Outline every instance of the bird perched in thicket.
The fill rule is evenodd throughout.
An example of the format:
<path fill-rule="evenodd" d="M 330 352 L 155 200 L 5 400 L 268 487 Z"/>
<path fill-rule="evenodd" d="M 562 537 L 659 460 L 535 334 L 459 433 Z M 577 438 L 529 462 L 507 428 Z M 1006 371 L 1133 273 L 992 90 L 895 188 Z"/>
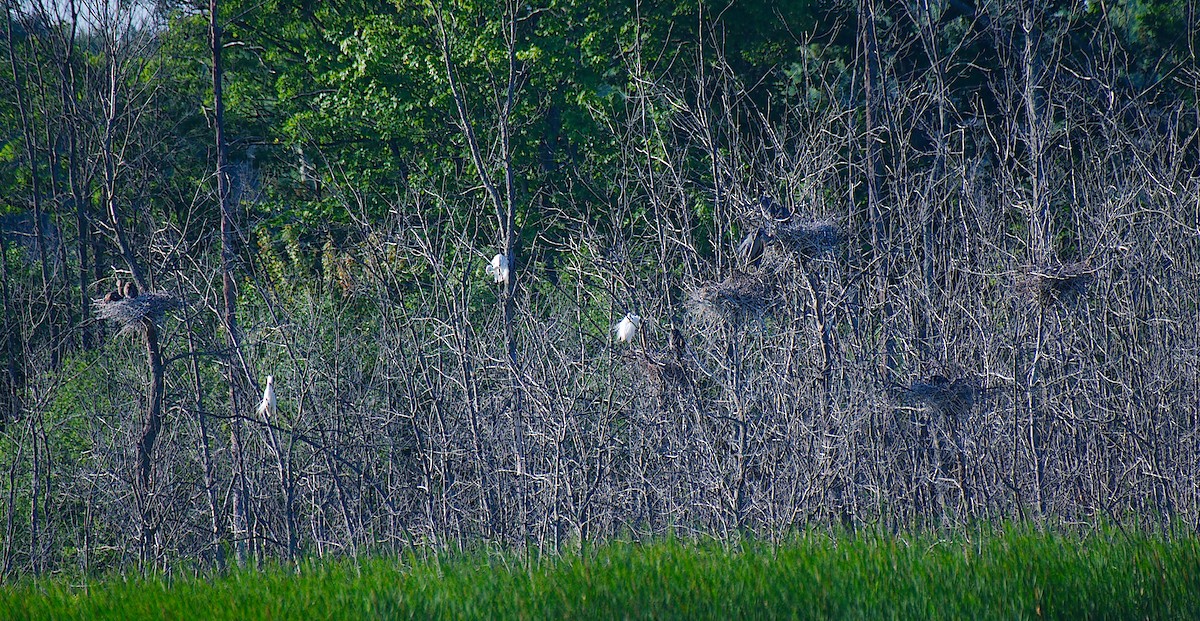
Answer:
<path fill-rule="evenodd" d="M 267 418 L 273 418 L 276 410 L 276 398 L 273 386 L 273 376 L 267 376 L 266 385 L 262 400 L 257 409 L 258 414 Z"/>
<path fill-rule="evenodd" d="M 765 245 L 770 239 L 766 231 L 760 226 L 756 231 L 748 234 L 738 246 L 738 253 L 749 266 L 757 267 L 761 261 Z"/>
<path fill-rule="evenodd" d="M 133 281 L 127 281 L 124 285 L 123 293 L 125 298 L 130 298 L 128 299 L 136 298 L 139 294 L 139 292 L 136 283 Z"/>
<path fill-rule="evenodd" d="M 681 332 L 677 327 L 673 327 L 669 335 L 668 342 L 669 348 L 678 360 L 683 360 L 686 353 L 686 342 Z"/>
<path fill-rule="evenodd" d="M 792 212 L 788 207 L 779 203 L 772 199 L 769 195 L 764 194 L 760 196 L 759 203 L 760 208 L 764 216 L 770 220 L 779 223 L 786 222 L 792 218 Z"/>
<path fill-rule="evenodd" d="M 107 293 L 103 299 L 104 302 L 109 303 L 117 302 L 123 299 L 123 292 L 124 284 L 121 279 L 117 279 L 115 289 Z"/>
<path fill-rule="evenodd" d="M 627 313 L 624 317 L 614 328 L 618 342 L 630 342 L 639 328 L 642 321 L 641 317 L 633 313 Z"/>
<path fill-rule="evenodd" d="M 486 273 L 492 276 L 496 283 L 504 283 L 508 281 L 509 275 L 509 266 L 507 257 L 503 253 L 498 253 L 493 258 L 490 263 L 485 269 Z"/>

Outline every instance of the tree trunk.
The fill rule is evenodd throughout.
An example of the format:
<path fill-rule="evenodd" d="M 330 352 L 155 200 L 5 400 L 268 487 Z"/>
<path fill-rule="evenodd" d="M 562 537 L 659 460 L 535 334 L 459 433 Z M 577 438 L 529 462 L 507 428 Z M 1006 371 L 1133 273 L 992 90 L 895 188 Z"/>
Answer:
<path fill-rule="evenodd" d="M 231 201 L 226 158 L 226 146 L 224 132 L 223 70 L 222 57 L 223 36 L 219 20 L 219 0 L 209 0 L 209 29 L 212 58 L 212 88 L 213 92 L 217 190 L 221 214 L 221 248 L 223 312 L 221 317 L 229 350 L 226 368 L 232 414 L 231 444 L 235 481 L 232 505 L 236 555 L 240 567 L 246 560 L 247 499 L 246 478 L 243 469 L 241 403 L 239 387 L 241 383 L 234 363 L 240 356 L 240 339 L 236 311 L 236 291 L 233 275 L 235 267 L 234 206 Z"/>
<path fill-rule="evenodd" d="M 162 423 L 163 379 L 163 364 L 156 326 L 151 318 L 145 318 L 142 327 L 150 375 L 149 380 L 147 410 L 137 445 L 137 459 L 134 495 L 140 519 L 139 529 L 140 543 L 139 556 L 143 571 L 147 571 L 151 556 L 150 544 L 155 530 L 154 522 L 153 473 L 155 445 Z M 123 259 L 140 291 L 150 292 L 150 282 L 138 259 L 131 242 L 124 228 L 118 200 L 118 157 L 114 150 L 114 135 L 119 113 L 118 98 L 119 94 L 118 63 L 115 50 L 107 49 L 108 75 L 107 96 L 101 152 L 104 180 L 104 197 L 110 223 Z"/>
<path fill-rule="evenodd" d="M 1044 98 L 1039 93 L 1042 71 L 1042 62 L 1039 50 L 1041 34 L 1036 22 L 1035 8 L 1031 5 L 1023 9 L 1022 18 L 1024 34 L 1024 43 L 1022 56 L 1023 72 L 1023 101 L 1026 119 L 1026 141 L 1029 157 L 1031 198 L 1030 203 L 1030 245 L 1034 264 L 1045 264 L 1051 259 L 1052 251 L 1051 245 L 1050 214 L 1045 151 L 1044 118 Z"/>
<path fill-rule="evenodd" d="M 10 272 L 8 260 L 7 232 L 0 228 L 0 269 L 2 276 L 0 283 L 0 301 L 3 307 L 5 331 L 4 343 L 6 380 L 2 397 L 4 401 L 0 405 L 0 432 L 3 432 L 8 419 L 16 420 L 21 412 L 23 389 L 23 369 L 20 324 L 14 317 L 14 310 L 10 296 L 9 281 Z"/>
<path fill-rule="evenodd" d="M 75 214 L 75 222 L 77 231 L 76 250 L 78 257 L 79 314 L 83 319 L 90 315 L 89 275 L 89 248 L 92 244 L 90 225 L 87 216 L 87 202 L 83 186 L 86 175 L 80 153 L 79 124 L 83 122 L 79 115 L 76 94 L 76 75 L 72 63 L 75 46 L 75 26 L 77 15 L 72 15 L 70 34 L 64 42 L 63 56 L 60 60 L 60 96 L 63 114 L 66 120 L 66 130 L 68 145 L 68 183 Z M 87 350 L 95 346 L 94 331 L 89 321 L 83 321 L 80 326 L 82 346 Z"/>
<path fill-rule="evenodd" d="M 189 363 L 195 396 L 195 407 L 197 423 L 200 439 L 200 455 L 209 514 L 213 552 L 211 560 L 213 565 L 219 568 L 224 568 L 223 532 L 215 469 L 212 458 L 208 425 L 208 415 L 205 410 L 203 385 L 200 370 L 199 360 L 195 342 L 195 336 L 191 321 L 185 318 L 188 343 Z M 182 299 L 182 288 L 179 295 Z"/>
<path fill-rule="evenodd" d="M 52 279 L 46 249 L 46 243 L 43 227 L 43 201 L 41 179 L 38 173 L 35 131 L 26 100 L 25 91 L 18 67 L 15 44 L 13 36 L 12 4 L 11 0 L 6 0 L 5 4 L 8 53 L 14 91 L 24 143 L 24 148 L 30 171 L 30 185 L 32 196 L 33 218 L 32 226 L 34 232 L 35 246 L 39 262 L 43 297 L 47 309 L 49 338 L 54 347 L 53 366 L 57 368 L 57 327 L 54 320 Z"/>
<path fill-rule="evenodd" d="M 113 133 L 117 116 L 117 81 L 115 60 L 109 58 L 109 100 L 106 115 L 102 148 L 105 199 L 109 218 L 114 232 L 119 250 L 135 281 L 141 291 L 149 291 L 149 284 L 130 244 L 121 219 L 117 195 L 117 184 L 116 155 L 113 150 Z"/>
<path fill-rule="evenodd" d="M 141 497 L 140 510 L 141 561 L 145 571 L 151 559 L 151 544 L 155 530 L 153 510 L 155 503 L 152 503 L 154 478 L 153 472 L 155 444 L 162 425 L 162 405 L 164 385 L 164 373 L 163 362 L 157 334 L 157 328 L 152 319 L 146 318 L 143 325 L 143 332 L 150 375 L 149 382 L 149 397 L 146 417 L 138 444 L 138 483 Z"/>
<path fill-rule="evenodd" d="M 513 441 L 516 464 L 517 496 L 523 503 L 525 495 L 520 491 L 524 475 L 524 423 L 522 419 L 523 399 L 521 387 L 519 358 L 517 353 L 515 327 L 515 298 L 517 290 L 515 207 L 516 194 L 510 141 L 511 117 L 516 97 L 517 72 L 515 51 L 516 41 L 516 8 L 510 1 L 507 5 L 506 39 L 508 71 L 504 101 L 499 104 L 500 112 L 498 124 L 504 179 L 504 191 L 503 196 L 488 171 L 451 57 L 451 42 L 444 16 L 440 10 L 435 12 L 439 33 L 444 66 L 461 127 L 479 177 L 494 207 L 497 221 L 500 245 L 509 267 L 509 274 L 502 293 L 503 317 L 505 348 L 509 366 L 512 397 Z"/>
<path fill-rule="evenodd" d="M 41 511 L 39 503 L 39 491 L 41 487 L 42 471 L 39 449 L 38 435 L 35 426 L 35 415 L 27 418 L 32 455 L 32 468 L 30 488 L 29 560 L 31 570 L 35 576 L 40 575 L 42 566 L 40 553 L 41 545 L 41 538 L 39 532 L 40 515 Z"/>
<path fill-rule="evenodd" d="M 882 369 L 888 381 L 893 377 L 896 367 L 894 339 L 890 329 L 892 314 L 891 299 L 888 290 L 889 281 L 890 249 L 886 247 L 888 227 L 880 196 L 880 186 L 884 173 L 880 146 L 882 132 L 888 129 L 881 125 L 882 70 L 876 31 L 876 7 L 873 0 L 865 0 L 859 6 L 859 17 L 865 57 L 864 85 L 866 136 L 866 176 L 868 191 L 868 216 L 871 239 L 871 261 L 874 265 L 877 297 L 880 310 L 879 327 L 882 336 L 883 362 Z"/>

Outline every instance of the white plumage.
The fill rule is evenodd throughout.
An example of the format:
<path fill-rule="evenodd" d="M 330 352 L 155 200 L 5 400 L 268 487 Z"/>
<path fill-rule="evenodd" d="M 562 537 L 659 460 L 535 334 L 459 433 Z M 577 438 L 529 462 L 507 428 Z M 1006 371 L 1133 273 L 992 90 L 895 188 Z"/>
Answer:
<path fill-rule="evenodd" d="M 267 376 L 266 385 L 261 403 L 257 409 L 258 414 L 270 418 L 274 417 L 276 409 L 276 399 L 273 387 L 273 376 Z"/>
<path fill-rule="evenodd" d="M 614 328 L 618 342 L 627 342 L 631 341 L 640 326 L 642 320 L 641 317 L 633 313 L 627 313 L 624 317 Z"/>
<path fill-rule="evenodd" d="M 491 275 L 496 283 L 506 283 L 509 277 L 509 264 L 506 256 L 498 252 L 493 258 L 490 263 L 485 269 L 487 274 Z"/>

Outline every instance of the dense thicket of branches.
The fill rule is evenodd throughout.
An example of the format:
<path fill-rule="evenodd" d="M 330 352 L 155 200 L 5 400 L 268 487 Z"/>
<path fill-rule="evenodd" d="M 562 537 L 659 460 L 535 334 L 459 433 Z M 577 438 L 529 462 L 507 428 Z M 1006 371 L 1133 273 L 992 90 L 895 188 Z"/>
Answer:
<path fill-rule="evenodd" d="M 622 534 L 772 535 L 813 524 L 948 525 L 1003 517 L 1065 522 L 1128 518 L 1200 528 L 1200 202 L 1195 7 L 1189 2 L 1054 4 L 1032 10 L 1027 2 L 800 3 L 785 12 L 764 1 L 646 8 L 635 2 L 523 3 L 207 3 L 204 7 L 6 0 L 0 104 L 0 186 L 3 325 L 0 424 L 0 574 L 141 564 L 145 568 L 310 555 L 486 541 L 554 549 Z M 155 295 L 136 304 L 98 302 L 120 277 Z M 630 311 L 645 319 L 632 343 L 615 343 L 611 327 Z M 274 375 L 280 409 L 266 417 L 253 408 L 267 375 Z M 497 252 L 512 265 L 510 279 L 497 285 L 484 269 Z M 737 246 L 761 227 L 762 258 L 749 262 Z"/>

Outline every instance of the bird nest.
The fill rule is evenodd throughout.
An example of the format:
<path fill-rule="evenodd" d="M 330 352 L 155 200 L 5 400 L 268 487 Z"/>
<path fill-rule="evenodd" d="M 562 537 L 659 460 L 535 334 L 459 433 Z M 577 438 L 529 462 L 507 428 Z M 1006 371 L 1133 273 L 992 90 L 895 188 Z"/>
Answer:
<path fill-rule="evenodd" d="M 974 382 L 960 378 L 952 381 L 943 376 L 938 375 L 928 379 L 915 380 L 907 387 L 901 387 L 902 399 L 908 403 L 922 405 L 933 411 L 955 418 L 962 418 L 972 410 L 976 402 L 984 395 L 984 391 Z"/>
<path fill-rule="evenodd" d="M 1070 302 L 1086 294 L 1095 272 L 1086 260 L 1052 266 L 1031 268 L 1017 281 L 1017 288 L 1028 300 L 1045 305 Z"/>
<path fill-rule="evenodd" d="M 101 299 L 92 301 L 92 305 L 97 318 L 112 321 L 121 326 L 122 331 L 141 331 L 147 323 L 156 323 L 162 320 L 166 312 L 177 308 L 179 304 L 177 297 L 165 293 L 151 292 L 128 298 L 112 301 Z"/>
<path fill-rule="evenodd" d="M 699 318 L 712 320 L 716 319 L 729 320 L 743 316 L 760 316 L 770 308 L 774 301 L 773 287 L 762 278 L 744 274 L 736 274 L 720 282 L 706 284 L 694 289 L 689 293 L 688 304 L 690 310 Z"/>
<path fill-rule="evenodd" d="M 654 351 L 631 353 L 628 358 L 630 364 L 660 392 L 672 386 L 680 386 L 686 384 L 688 380 L 688 372 L 682 361 L 678 358 L 676 353 L 670 350 Z"/>
<path fill-rule="evenodd" d="M 779 225 L 774 232 L 774 241 L 780 246 L 790 252 L 802 258 L 813 258 L 834 250 L 841 242 L 841 235 L 837 225 L 829 221 L 811 221 L 807 222 L 791 222 Z"/>

